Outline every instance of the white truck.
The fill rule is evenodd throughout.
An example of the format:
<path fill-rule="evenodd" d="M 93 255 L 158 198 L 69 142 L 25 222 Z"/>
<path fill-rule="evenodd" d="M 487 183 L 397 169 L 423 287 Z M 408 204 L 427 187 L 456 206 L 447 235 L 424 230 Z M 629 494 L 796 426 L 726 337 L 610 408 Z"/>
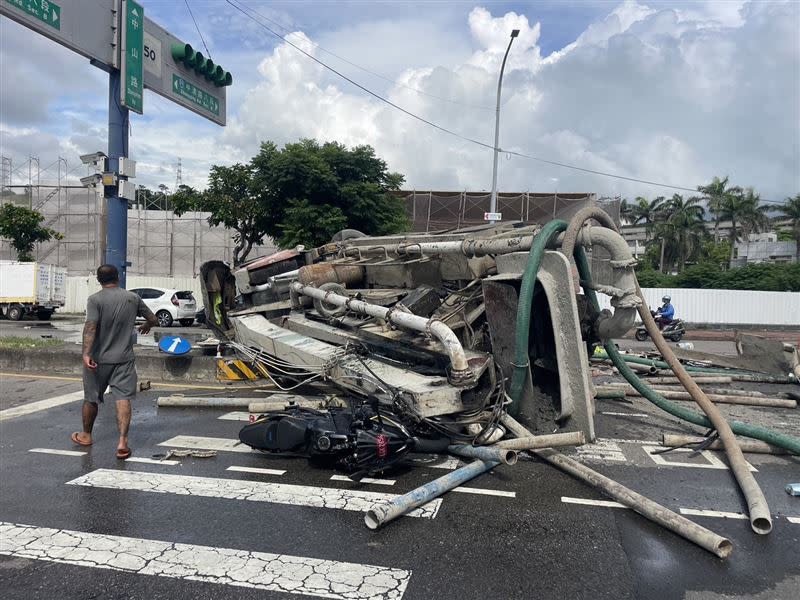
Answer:
<path fill-rule="evenodd" d="M 0 310 L 4 316 L 11 320 L 19 320 L 29 313 L 41 320 L 48 320 L 57 308 L 64 306 L 66 298 L 67 273 L 65 268 L 33 262 L 0 261 Z"/>

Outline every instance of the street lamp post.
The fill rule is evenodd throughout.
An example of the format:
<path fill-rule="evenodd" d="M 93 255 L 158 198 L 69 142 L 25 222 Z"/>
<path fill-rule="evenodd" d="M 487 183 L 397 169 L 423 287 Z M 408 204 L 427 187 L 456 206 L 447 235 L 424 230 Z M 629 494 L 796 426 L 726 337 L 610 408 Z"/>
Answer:
<path fill-rule="evenodd" d="M 501 93 L 504 70 L 509 52 L 514 39 L 519 36 L 519 29 L 514 29 L 511 33 L 509 42 L 502 63 L 499 77 L 497 90 L 496 111 L 495 136 L 494 140 L 493 159 L 492 192 L 491 191 L 490 210 L 493 214 L 497 212 L 497 175 L 499 151 L 499 133 Z M 496 222 L 496 219 L 490 219 L 491 222 Z"/>

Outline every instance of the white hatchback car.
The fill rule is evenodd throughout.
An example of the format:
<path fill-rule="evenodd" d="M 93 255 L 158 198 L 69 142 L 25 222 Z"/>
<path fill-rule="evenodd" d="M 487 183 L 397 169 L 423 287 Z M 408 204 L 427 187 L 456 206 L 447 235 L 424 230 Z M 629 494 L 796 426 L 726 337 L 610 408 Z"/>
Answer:
<path fill-rule="evenodd" d="M 182 326 L 189 326 L 193 324 L 197 308 L 195 299 L 191 291 L 181 291 L 173 289 L 155 288 L 133 288 L 130 291 L 140 296 L 144 302 L 156 316 L 160 327 L 169 327 L 177 320 Z"/>

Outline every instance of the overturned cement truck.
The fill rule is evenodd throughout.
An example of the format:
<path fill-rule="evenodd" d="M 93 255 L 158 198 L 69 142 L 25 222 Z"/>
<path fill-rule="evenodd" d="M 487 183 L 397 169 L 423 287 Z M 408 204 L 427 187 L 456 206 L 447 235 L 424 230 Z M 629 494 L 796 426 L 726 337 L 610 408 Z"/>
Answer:
<path fill-rule="evenodd" d="M 581 432 L 588 442 L 594 439 L 593 402 L 587 354 L 594 343 L 623 335 L 632 327 L 639 300 L 635 290 L 634 260 L 624 239 L 609 227 L 585 226 L 591 217 L 611 220 L 596 207 L 579 210 L 570 224 L 554 220 L 544 226 L 520 222 L 506 222 L 443 232 L 371 237 L 347 229 L 325 246 L 309 249 L 301 247 L 251 261 L 234 270 L 219 260 L 202 265 L 207 323 L 231 348 L 253 363 L 282 390 L 322 384 L 336 388 L 350 402 L 378 401 L 380 409 L 390 411 L 418 436 L 442 436 L 476 445 L 497 441 L 506 433 L 500 415 L 510 413 L 534 433 Z M 592 265 L 599 265 L 591 289 L 610 295 L 614 311 L 599 311 L 586 301 L 571 255 L 576 243 L 592 253 Z"/>

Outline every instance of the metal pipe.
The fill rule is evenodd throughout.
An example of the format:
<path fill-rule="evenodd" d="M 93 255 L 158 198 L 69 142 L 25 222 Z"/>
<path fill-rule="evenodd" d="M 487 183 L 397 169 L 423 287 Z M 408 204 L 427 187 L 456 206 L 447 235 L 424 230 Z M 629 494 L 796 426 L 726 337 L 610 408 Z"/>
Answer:
<path fill-rule="evenodd" d="M 396 497 L 388 503 L 376 504 L 364 514 L 367 527 L 374 530 L 418 507 L 432 500 L 487 471 L 501 463 L 477 460 L 405 494 Z"/>
<path fill-rule="evenodd" d="M 455 386 L 467 386 L 474 383 L 474 375 L 469 367 L 464 350 L 458 338 L 452 330 L 441 321 L 429 319 L 390 308 L 375 305 L 343 295 L 321 290 L 295 281 L 289 288 L 296 294 L 308 296 L 338 306 L 342 306 L 357 314 L 363 314 L 377 318 L 407 329 L 418 331 L 432 335 L 443 345 L 451 361 L 451 370 L 448 376 L 449 381 Z"/>
<path fill-rule="evenodd" d="M 253 398 L 204 397 L 194 397 L 168 396 L 166 397 L 158 397 L 157 402 L 157 407 L 248 407 Z"/>
<path fill-rule="evenodd" d="M 728 384 L 733 382 L 733 378 L 722 376 L 719 377 L 713 376 L 706 377 L 700 376 L 692 378 L 699 384 Z M 648 377 L 644 379 L 648 384 L 663 385 L 677 384 L 680 385 L 680 381 L 677 377 L 661 376 L 655 377 Z M 644 365 L 637 365 L 634 363 L 630 363 L 628 367 L 644 367 Z M 631 369 L 635 371 L 639 369 Z"/>
<path fill-rule="evenodd" d="M 474 446 L 463 444 L 453 444 L 448 447 L 448 451 L 454 454 L 465 457 L 478 459 L 489 462 L 501 462 L 507 465 L 514 465 L 517 461 L 517 452 L 512 449 L 506 449 L 493 446 Z"/>
<path fill-rule="evenodd" d="M 528 450 L 544 448 L 567 446 L 576 446 L 586 444 L 584 433 L 579 431 L 546 435 L 520 437 L 512 439 L 502 440 L 493 446 L 498 448 L 518 450 Z"/>
<path fill-rule="evenodd" d="M 739 440 L 739 444 L 743 452 L 782 455 L 790 454 L 787 450 L 756 440 Z M 680 447 L 688 445 L 700 444 L 707 439 L 697 436 L 669 434 L 662 434 L 662 446 L 667 447 Z M 708 449 L 715 450 L 724 450 L 724 447 L 718 439 L 708 445 Z"/>
<path fill-rule="evenodd" d="M 738 395 L 730 393 L 720 394 L 713 393 L 709 390 L 703 390 L 707 397 L 714 403 L 782 408 L 797 408 L 797 401 L 793 399 L 781 398 L 774 398 L 752 395 Z M 691 401 L 695 398 L 689 393 L 685 391 L 660 387 L 656 387 L 652 389 L 666 399 L 682 401 Z M 626 396 L 639 397 L 644 395 L 632 387 L 618 384 L 609 384 L 598 388 L 598 391 L 623 390 Z"/>
<path fill-rule="evenodd" d="M 536 455 L 549 463 L 583 481 L 600 489 L 607 495 L 645 517 L 689 540 L 721 558 L 728 558 L 733 548 L 731 541 L 701 526 L 605 476 L 551 449 L 533 450 Z"/>

